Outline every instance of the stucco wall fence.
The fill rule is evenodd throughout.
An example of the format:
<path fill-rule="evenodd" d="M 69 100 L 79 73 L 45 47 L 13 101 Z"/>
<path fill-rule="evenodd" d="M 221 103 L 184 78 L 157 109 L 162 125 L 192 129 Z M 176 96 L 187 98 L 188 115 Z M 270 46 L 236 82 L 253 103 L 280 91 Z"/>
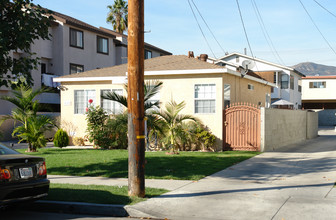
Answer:
<path fill-rule="evenodd" d="M 335 126 L 336 124 L 336 110 L 334 109 L 326 109 L 318 112 L 318 116 L 319 126 Z"/>
<path fill-rule="evenodd" d="M 318 113 L 304 110 L 293 110 L 275 109 L 261 108 L 261 151 L 273 151 L 278 149 L 284 146 L 301 142 L 305 140 L 314 138 L 318 136 Z"/>

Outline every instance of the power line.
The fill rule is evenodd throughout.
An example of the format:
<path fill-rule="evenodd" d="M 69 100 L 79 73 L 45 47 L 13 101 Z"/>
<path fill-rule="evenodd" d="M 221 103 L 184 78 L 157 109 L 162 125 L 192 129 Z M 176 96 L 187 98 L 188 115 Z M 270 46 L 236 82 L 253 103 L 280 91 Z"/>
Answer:
<path fill-rule="evenodd" d="M 201 27 L 195 14 L 191 4 L 190 1 L 191 0 L 188 0 L 189 5 L 195 19 L 202 34 L 204 38 L 204 39 L 206 42 L 213 55 L 215 58 L 216 60 L 217 58 L 214 53 L 204 33 Z"/>
<path fill-rule="evenodd" d="M 204 18 L 196 5 L 193 0 L 191 0 L 194 6 L 198 12 L 198 13 L 207 27 L 210 32 L 217 43 L 222 50 L 225 55 L 225 51 L 222 47 L 221 44 L 220 44 L 210 28 Z"/>
<path fill-rule="evenodd" d="M 255 0 L 251 0 L 252 4 L 258 20 L 259 24 L 260 25 L 264 36 L 270 48 L 273 55 L 278 61 L 279 62 L 283 65 L 285 65 L 284 61 L 283 61 L 275 47 L 271 38 L 269 35 L 267 30 L 260 12 L 256 3 Z"/>
<path fill-rule="evenodd" d="M 336 17 L 336 15 L 323 6 L 318 2 L 315 0 L 314 1 L 315 3 L 319 5 L 319 6 L 325 10 L 333 16 Z"/>
<path fill-rule="evenodd" d="M 240 8 L 239 1 L 237 0 L 236 1 L 237 4 L 240 17 L 244 31 L 247 42 L 252 56 L 252 58 L 254 61 L 256 63 L 254 55 L 251 47 L 247 33 L 244 22 Z M 256 64 L 257 71 L 259 72 L 258 67 Z"/>
<path fill-rule="evenodd" d="M 315 22 L 314 21 L 310 14 L 309 13 L 304 5 L 301 0 L 299 0 L 299 1 L 307 14 L 314 25 L 320 34 L 328 45 L 329 47 L 334 53 L 336 56 L 336 52 L 328 41 L 322 33 Z"/>

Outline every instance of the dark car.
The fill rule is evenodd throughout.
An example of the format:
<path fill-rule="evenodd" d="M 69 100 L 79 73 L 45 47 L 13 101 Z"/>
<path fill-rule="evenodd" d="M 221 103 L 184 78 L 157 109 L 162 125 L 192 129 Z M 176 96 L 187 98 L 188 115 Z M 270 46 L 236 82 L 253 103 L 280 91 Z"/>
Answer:
<path fill-rule="evenodd" d="M 27 155 L 22 154 L 18 152 L 7 147 L 0 143 L 0 207 L 2 207 L 14 203 L 35 200 L 39 199 L 48 195 L 50 181 L 47 178 L 47 173 L 46 166 L 44 158 Z"/>

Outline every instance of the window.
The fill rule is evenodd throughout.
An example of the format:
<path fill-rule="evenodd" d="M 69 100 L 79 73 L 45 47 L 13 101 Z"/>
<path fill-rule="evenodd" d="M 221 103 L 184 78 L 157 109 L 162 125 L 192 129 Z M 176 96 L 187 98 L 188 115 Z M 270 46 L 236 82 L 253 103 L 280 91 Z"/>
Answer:
<path fill-rule="evenodd" d="M 84 66 L 82 65 L 74 64 L 70 64 L 70 74 L 72 74 L 82 72 L 84 71 Z"/>
<path fill-rule="evenodd" d="M 194 99 L 195 97 L 195 113 L 215 113 L 215 108 L 216 88 L 215 84 L 196 84 L 194 88 L 195 88 Z"/>
<path fill-rule="evenodd" d="M 70 28 L 70 46 L 80 48 L 84 49 L 82 48 L 84 48 L 83 39 L 83 32 L 75 29 Z"/>
<path fill-rule="evenodd" d="M 230 84 L 224 84 L 224 108 L 225 108 L 229 107 L 230 103 L 230 89 L 231 91 L 230 86 Z"/>
<path fill-rule="evenodd" d="M 239 56 L 236 56 L 236 63 L 239 63 Z"/>
<path fill-rule="evenodd" d="M 254 85 L 252 84 L 248 84 L 248 90 L 254 90 Z"/>
<path fill-rule="evenodd" d="M 317 81 L 315 82 L 309 82 L 309 88 L 326 88 L 326 81 Z"/>
<path fill-rule="evenodd" d="M 109 54 L 107 53 L 109 53 L 108 48 L 108 39 L 106 38 L 102 38 L 104 37 L 97 36 L 97 53 Z"/>
<path fill-rule="evenodd" d="M 281 89 L 288 89 L 289 77 L 287 74 L 281 74 Z"/>
<path fill-rule="evenodd" d="M 276 84 L 277 82 L 277 72 L 274 72 L 274 76 L 273 83 Z"/>
<path fill-rule="evenodd" d="M 301 92 L 302 90 L 302 89 L 301 85 L 298 85 L 298 92 Z"/>
<path fill-rule="evenodd" d="M 90 107 L 89 106 L 89 100 L 92 99 L 93 101 L 91 105 L 95 106 L 95 90 L 75 90 L 74 93 L 74 113 L 77 114 L 83 114 L 86 112 L 86 108 Z"/>
<path fill-rule="evenodd" d="M 158 102 L 160 102 L 160 90 L 158 90 L 158 92 L 148 100 L 151 104 Z M 154 106 L 149 110 L 160 110 L 155 106 Z M 153 89 L 154 85 L 150 85 L 149 88 L 149 90 Z"/>
<path fill-rule="evenodd" d="M 123 106 L 117 102 L 101 98 L 101 107 L 109 114 L 119 114 L 123 112 L 124 110 Z M 123 94 L 123 90 L 121 89 L 103 89 L 105 90 L 101 90 L 101 96 L 104 95 L 105 95 L 109 92 L 114 92 L 119 95 L 121 95 Z"/>
<path fill-rule="evenodd" d="M 152 52 L 148 50 L 145 50 L 145 59 L 149 59 L 152 58 Z"/>
<path fill-rule="evenodd" d="M 290 89 L 294 90 L 294 76 L 290 76 Z"/>

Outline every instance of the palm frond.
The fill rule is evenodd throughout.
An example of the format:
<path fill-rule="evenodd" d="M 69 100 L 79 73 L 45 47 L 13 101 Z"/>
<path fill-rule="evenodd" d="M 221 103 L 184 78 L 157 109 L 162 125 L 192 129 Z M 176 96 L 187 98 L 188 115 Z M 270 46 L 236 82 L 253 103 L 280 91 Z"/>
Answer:
<path fill-rule="evenodd" d="M 114 101 L 119 103 L 127 108 L 127 97 L 126 97 L 122 95 L 120 95 L 112 91 L 111 93 L 110 91 L 108 92 L 107 93 L 102 95 L 101 98 L 108 100 Z"/>

